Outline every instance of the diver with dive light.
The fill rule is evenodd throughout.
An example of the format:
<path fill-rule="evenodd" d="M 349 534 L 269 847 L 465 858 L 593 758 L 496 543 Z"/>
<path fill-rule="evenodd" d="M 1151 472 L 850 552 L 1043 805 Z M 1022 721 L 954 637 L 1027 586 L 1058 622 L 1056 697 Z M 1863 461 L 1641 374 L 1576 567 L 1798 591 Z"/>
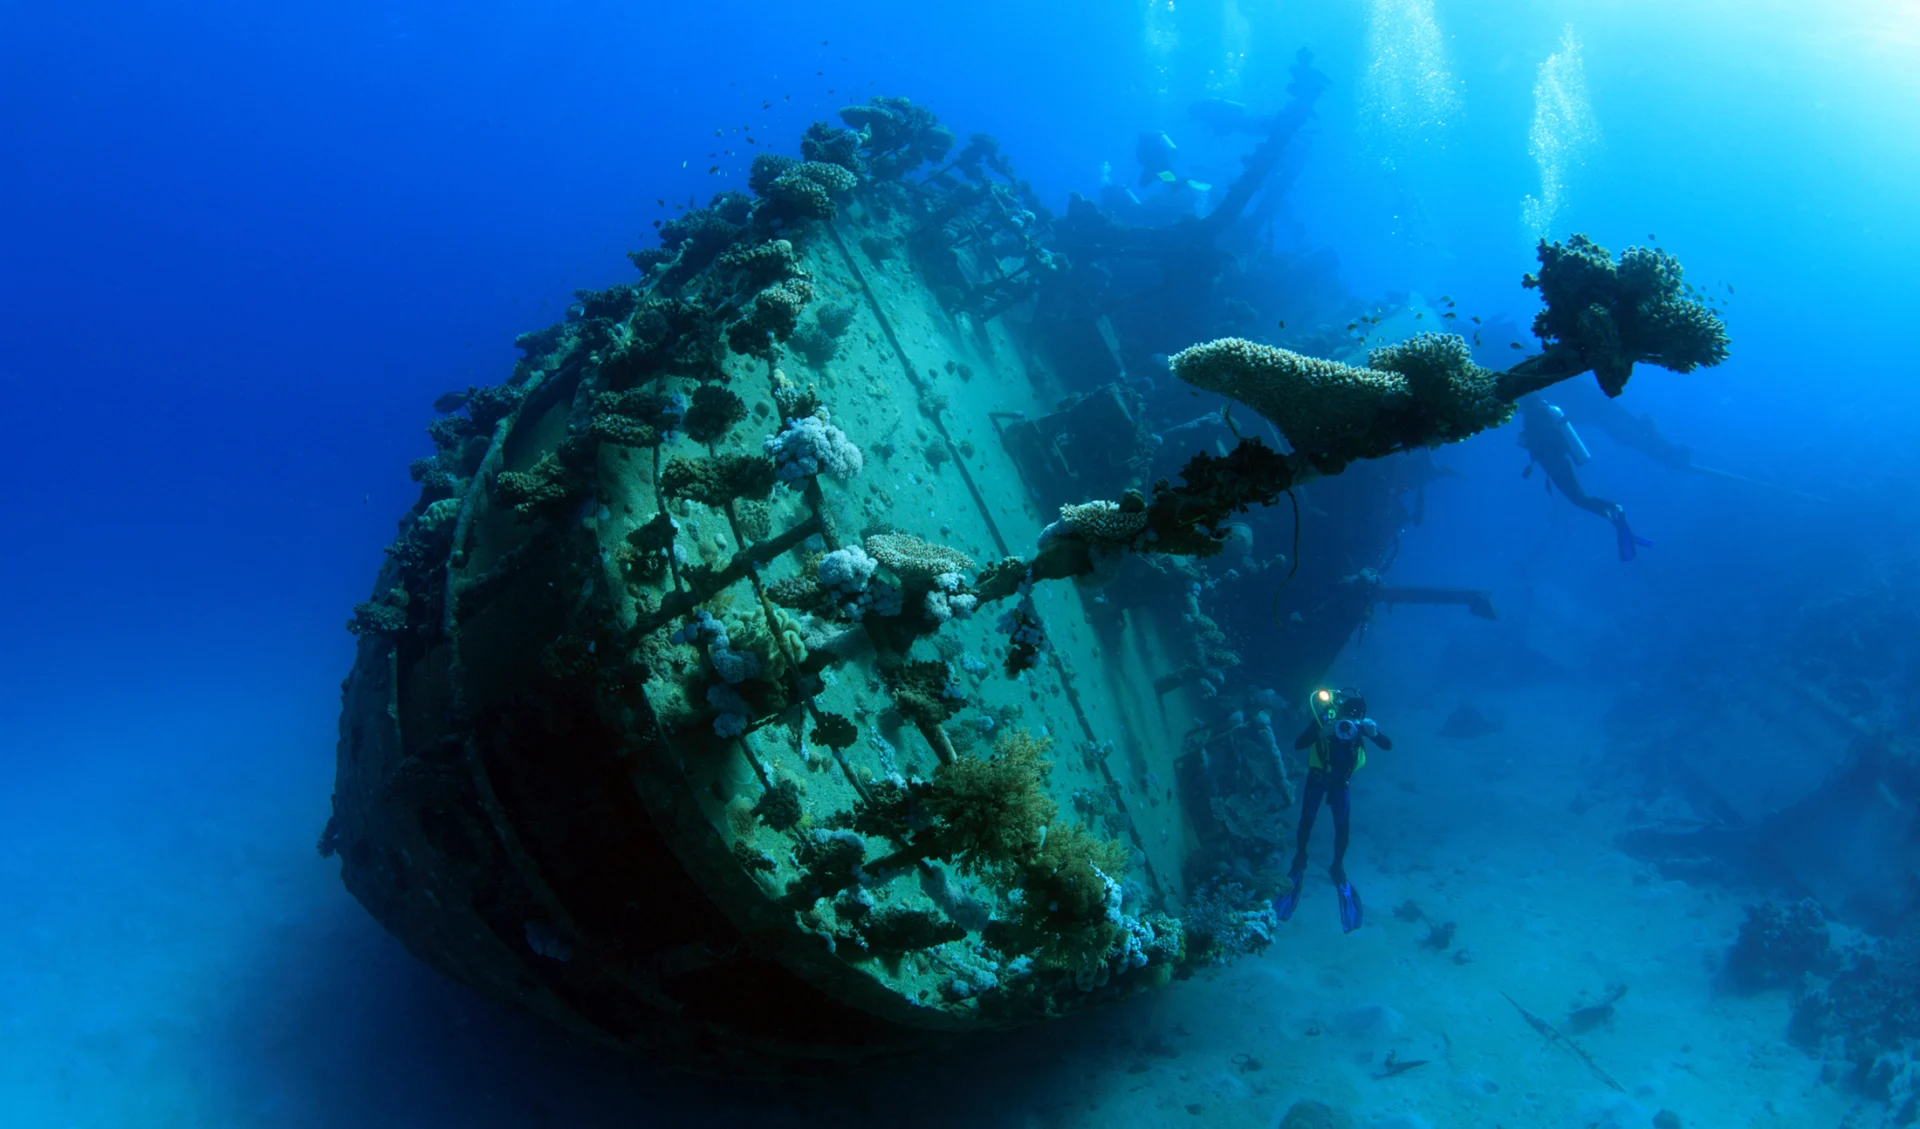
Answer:
<path fill-rule="evenodd" d="M 1361 899 L 1344 871 L 1344 858 L 1350 839 L 1350 781 L 1354 772 L 1365 763 L 1365 743 L 1370 740 L 1382 750 L 1391 750 L 1392 742 L 1367 715 L 1367 703 L 1357 689 L 1344 688 L 1336 692 L 1323 689 L 1315 692 L 1310 701 L 1311 721 L 1293 743 L 1296 750 L 1312 749 L 1296 837 L 1296 852 L 1290 868 L 1288 888 L 1273 902 L 1276 914 L 1283 922 L 1292 916 L 1302 891 L 1310 836 L 1323 800 L 1333 813 L 1334 857 L 1328 872 L 1338 894 L 1341 926 L 1348 934 L 1361 925 L 1363 913 Z"/>

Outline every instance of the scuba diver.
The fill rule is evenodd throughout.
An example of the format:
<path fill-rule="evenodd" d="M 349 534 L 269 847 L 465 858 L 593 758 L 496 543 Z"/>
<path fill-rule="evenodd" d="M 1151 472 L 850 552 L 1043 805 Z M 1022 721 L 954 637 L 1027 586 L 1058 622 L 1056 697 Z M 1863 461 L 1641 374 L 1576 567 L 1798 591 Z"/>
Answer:
<path fill-rule="evenodd" d="M 1530 454 L 1530 462 L 1522 474 L 1529 477 L 1536 463 L 1542 468 L 1549 491 L 1556 489 L 1574 505 L 1604 518 L 1614 526 L 1620 558 L 1623 562 L 1635 559 L 1637 547 L 1650 546 L 1651 542 L 1636 536 L 1628 525 L 1622 505 L 1585 493 L 1574 471 L 1590 459 L 1591 454 L 1560 408 L 1537 395 L 1530 395 L 1519 400 L 1523 424 L 1519 442 Z"/>
<path fill-rule="evenodd" d="M 1310 701 L 1311 721 L 1294 742 L 1295 750 L 1312 749 L 1296 838 L 1296 852 L 1289 871 L 1289 887 L 1273 903 L 1279 920 L 1290 919 L 1301 895 L 1308 854 L 1308 843 L 1322 800 L 1332 809 L 1334 828 L 1334 858 L 1328 871 L 1338 894 L 1341 926 L 1348 934 L 1361 925 L 1363 909 L 1359 895 L 1345 874 L 1343 862 L 1350 838 L 1350 778 L 1365 762 L 1365 742 L 1370 739 L 1383 750 L 1391 750 L 1392 742 L 1367 715 L 1367 702 L 1356 689 L 1344 688 L 1336 692 L 1323 689 L 1315 692 Z"/>

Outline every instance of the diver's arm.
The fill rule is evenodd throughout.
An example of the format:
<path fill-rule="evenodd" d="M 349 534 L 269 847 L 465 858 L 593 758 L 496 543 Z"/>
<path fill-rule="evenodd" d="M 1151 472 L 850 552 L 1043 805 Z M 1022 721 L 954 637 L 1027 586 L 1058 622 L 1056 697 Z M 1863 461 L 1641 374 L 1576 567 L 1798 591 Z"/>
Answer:
<path fill-rule="evenodd" d="M 1393 747 L 1393 743 L 1391 739 L 1384 734 L 1376 731 L 1370 738 L 1382 751 L 1391 751 Z"/>
<path fill-rule="evenodd" d="M 1393 745 L 1391 739 L 1381 733 L 1376 722 L 1369 717 L 1360 722 L 1362 736 L 1373 741 L 1382 751 L 1391 751 Z"/>
<path fill-rule="evenodd" d="M 1314 744 L 1320 735 L 1320 728 L 1318 724 L 1310 721 L 1307 727 L 1297 736 L 1293 746 L 1295 751 L 1303 750 Z"/>

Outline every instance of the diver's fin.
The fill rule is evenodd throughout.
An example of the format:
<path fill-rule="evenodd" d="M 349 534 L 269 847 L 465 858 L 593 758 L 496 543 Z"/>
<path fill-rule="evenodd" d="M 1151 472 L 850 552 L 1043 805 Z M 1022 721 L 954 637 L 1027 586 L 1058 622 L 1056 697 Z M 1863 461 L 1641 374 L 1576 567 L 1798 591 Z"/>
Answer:
<path fill-rule="evenodd" d="M 1160 170 L 1156 175 L 1163 182 L 1170 184 L 1175 183 L 1179 178 L 1175 175 L 1171 169 Z"/>
<path fill-rule="evenodd" d="M 1336 886 L 1338 896 L 1340 917 L 1343 933 L 1350 933 L 1361 926 L 1363 917 L 1363 908 L 1360 896 L 1350 881 L 1342 880 Z"/>
<path fill-rule="evenodd" d="M 1636 559 L 1638 547 L 1651 547 L 1652 542 L 1633 533 L 1625 519 L 1623 511 L 1617 511 L 1613 519 L 1620 559 L 1624 562 Z"/>
<path fill-rule="evenodd" d="M 1278 919 L 1283 922 L 1289 920 L 1297 907 L 1303 889 L 1304 871 L 1296 870 L 1289 875 L 1289 887 L 1274 899 L 1273 905 Z"/>

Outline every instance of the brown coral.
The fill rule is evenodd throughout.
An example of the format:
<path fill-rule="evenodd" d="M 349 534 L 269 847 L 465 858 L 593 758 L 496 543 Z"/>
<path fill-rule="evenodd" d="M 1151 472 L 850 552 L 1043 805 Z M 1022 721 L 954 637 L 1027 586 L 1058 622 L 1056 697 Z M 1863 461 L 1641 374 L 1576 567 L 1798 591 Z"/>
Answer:
<path fill-rule="evenodd" d="M 582 454 L 577 447 L 570 443 L 545 454 L 527 471 L 504 471 L 497 475 L 493 484 L 493 496 L 498 503 L 509 506 L 523 519 L 552 518 L 564 515 L 586 494 L 587 486 L 581 473 Z"/>
<path fill-rule="evenodd" d="M 737 247 L 720 255 L 718 261 L 721 266 L 739 271 L 747 276 L 757 287 L 805 275 L 791 242 L 784 238 L 754 245 Z"/>
<path fill-rule="evenodd" d="M 1274 424 L 1296 450 L 1316 459 L 1342 464 L 1356 457 L 1388 453 L 1392 446 L 1381 447 L 1374 433 L 1381 415 L 1412 395 L 1405 378 L 1398 374 L 1350 366 L 1236 338 L 1226 338 L 1187 348 L 1169 359 L 1173 372 L 1188 384 L 1244 402 Z"/>
<path fill-rule="evenodd" d="M 801 312 L 815 294 L 811 285 L 805 278 L 794 278 L 768 287 L 757 294 L 743 317 L 730 325 L 727 330 L 727 345 L 736 353 L 766 356 L 770 354 L 774 345 L 787 339 L 794 333 Z"/>
<path fill-rule="evenodd" d="M 684 497 L 718 509 L 736 498 L 763 499 L 770 493 L 775 481 L 773 462 L 763 456 L 720 455 L 711 457 L 689 459 L 675 457 L 663 468 L 659 481 L 659 490 L 668 497 Z"/>
<path fill-rule="evenodd" d="M 1277 426 L 1296 451 L 1324 473 L 1335 473 L 1352 459 L 1377 457 L 1408 448 L 1457 440 L 1507 421 L 1513 409 L 1497 396 L 1496 375 L 1471 363 L 1465 342 L 1456 335 L 1426 334 L 1373 351 L 1369 367 L 1355 367 L 1230 337 L 1188 348 L 1170 359 L 1174 372 L 1189 384 L 1245 402 Z"/>
<path fill-rule="evenodd" d="M 1041 786 L 1051 764 L 1044 758 L 1051 742 L 1018 729 L 997 741 L 992 759 L 964 758 L 939 766 L 926 806 L 939 822 L 935 834 L 942 857 L 957 857 L 961 869 L 975 873 L 993 872 L 1012 879 L 1022 863 L 1037 857 L 1059 809 Z"/>

